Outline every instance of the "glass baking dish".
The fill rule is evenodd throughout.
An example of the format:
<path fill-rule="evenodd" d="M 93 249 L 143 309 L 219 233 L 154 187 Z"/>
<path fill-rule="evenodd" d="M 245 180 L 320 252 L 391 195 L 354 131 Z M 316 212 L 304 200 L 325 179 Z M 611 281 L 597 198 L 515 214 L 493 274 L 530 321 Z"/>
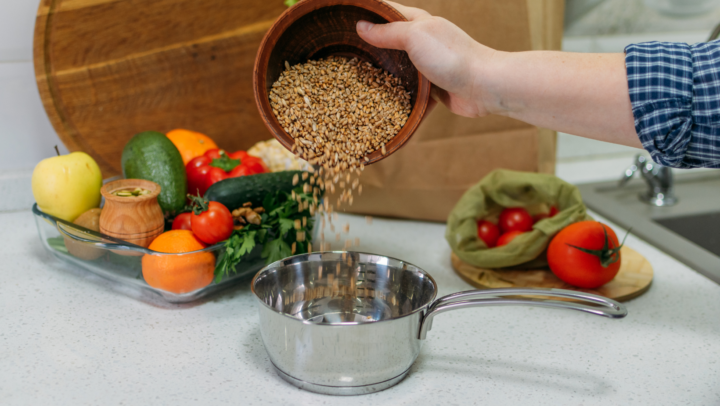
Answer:
<path fill-rule="evenodd" d="M 32 209 L 42 244 L 53 256 L 75 268 L 80 268 L 109 280 L 123 293 L 140 300 L 158 304 L 178 304 L 192 302 L 244 281 L 248 281 L 261 269 L 265 266 L 265 259 L 261 257 L 263 245 L 259 244 L 236 265 L 235 274 L 191 292 L 179 294 L 152 287 L 143 280 L 141 261 L 144 255 L 171 256 L 191 255 L 200 252 L 211 252 L 217 259 L 224 249 L 224 243 L 218 243 L 199 251 L 177 254 L 160 253 L 84 228 L 42 212 L 35 203 Z M 73 244 L 75 253 L 90 250 L 97 259 L 84 259 L 70 253 L 66 244 Z"/>

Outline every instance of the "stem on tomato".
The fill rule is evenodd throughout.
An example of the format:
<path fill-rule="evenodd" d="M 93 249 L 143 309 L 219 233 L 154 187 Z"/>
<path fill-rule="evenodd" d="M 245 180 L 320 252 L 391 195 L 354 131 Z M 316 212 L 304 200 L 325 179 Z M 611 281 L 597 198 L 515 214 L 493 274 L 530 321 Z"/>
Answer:
<path fill-rule="evenodd" d="M 191 202 L 192 206 L 192 211 L 195 215 L 199 215 L 208 210 L 209 208 L 209 200 L 201 196 L 200 195 L 199 190 L 197 196 L 195 196 L 190 194 L 186 195 Z"/>
<path fill-rule="evenodd" d="M 566 245 L 581 251 L 595 256 L 599 258 L 602 266 L 605 268 L 616 262 L 620 259 L 619 253 L 625 242 L 625 241 L 631 230 L 630 228 L 626 234 L 621 243 L 618 247 L 610 249 L 609 246 L 609 238 L 605 226 L 601 225 L 603 228 L 605 239 L 603 248 L 599 250 L 593 250 L 584 248 L 569 244 Z"/>

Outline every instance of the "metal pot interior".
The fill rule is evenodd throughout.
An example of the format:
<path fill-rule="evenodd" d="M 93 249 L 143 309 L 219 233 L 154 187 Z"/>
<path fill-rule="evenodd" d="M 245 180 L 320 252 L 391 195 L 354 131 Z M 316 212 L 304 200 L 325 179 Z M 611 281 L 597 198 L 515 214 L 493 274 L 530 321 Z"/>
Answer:
<path fill-rule="evenodd" d="M 434 280 L 420 268 L 400 260 L 378 255 L 353 252 L 317 252 L 299 255 L 275 262 L 259 272 L 253 280 L 252 289 L 257 298 L 268 307 L 281 314 L 310 323 L 328 325 L 344 325 L 374 322 L 399 318 L 422 310 L 434 300 L 437 292 L 437 286 Z"/>

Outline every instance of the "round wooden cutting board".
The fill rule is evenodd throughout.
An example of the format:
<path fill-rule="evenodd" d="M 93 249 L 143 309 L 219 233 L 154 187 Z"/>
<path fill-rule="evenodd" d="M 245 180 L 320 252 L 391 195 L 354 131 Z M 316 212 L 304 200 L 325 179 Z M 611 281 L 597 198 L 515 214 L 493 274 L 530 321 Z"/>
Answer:
<path fill-rule="evenodd" d="M 642 255 L 628 247 L 624 246 L 621 251 L 622 259 L 620 270 L 613 280 L 597 289 L 581 289 L 565 283 L 559 279 L 548 269 L 524 270 L 502 269 L 483 269 L 468 264 L 459 259 L 453 252 L 451 256 L 452 266 L 462 279 L 474 286 L 481 289 L 516 287 L 537 288 L 555 288 L 579 291 L 596 294 L 619 301 L 626 301 L 639 296 L 649 289 L 653 278 L 653 269 L 649 262 Z M 563 299 L 552 298 L 558 300 Z"/>
<path fill-rule="evenodd" d="M 185 128 L 207 134 L 227 150 L 246 149 L 258 141 L 272 138 L 257 112 L 252 89 L 253 66 L 258 47 L 265 33 L 286 7 L 281 0 L 42 0 L 37 13 L 34 38 L 34 58 L 36 78 L 41 98 L 54 129 L 70 151 L 86 151 L 98 162 L 105 178 L 121 174 L 120 158 L 125 143 L 135 134 L 144 131 L 167 132 L 176 128 Z"/>

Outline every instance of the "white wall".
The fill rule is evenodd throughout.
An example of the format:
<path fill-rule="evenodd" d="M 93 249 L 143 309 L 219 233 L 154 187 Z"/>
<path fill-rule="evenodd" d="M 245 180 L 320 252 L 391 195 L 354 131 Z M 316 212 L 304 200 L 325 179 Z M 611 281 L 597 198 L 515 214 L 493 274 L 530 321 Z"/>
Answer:
<path fill-rule="evenodd" d="M 32 45 L 35 17 L 38 5 L 37 0 L 0 0 L 0 146 L 0 170 L 17 169 L 32 169 L 39 160 L 54 155 L 53 145 L 58 145 L 62 151 L 66 151 L 50 124 L 40 100 L 37 90 L 32 59 Z"/>

